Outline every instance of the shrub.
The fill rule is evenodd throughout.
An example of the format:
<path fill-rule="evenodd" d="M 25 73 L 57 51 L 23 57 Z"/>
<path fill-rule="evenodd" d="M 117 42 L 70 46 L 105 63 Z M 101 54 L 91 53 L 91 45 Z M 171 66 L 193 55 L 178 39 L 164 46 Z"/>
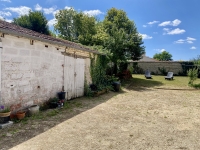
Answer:
<path fill-rule="evenodd" d="M 193 85 L 194 81 L 197 79 L 198 75 L 198 68 L 192 68 L 194 69 L 189 69 L 187 72 L 187 74 L 189 78 L 189 83 L 187 84 Z"/>

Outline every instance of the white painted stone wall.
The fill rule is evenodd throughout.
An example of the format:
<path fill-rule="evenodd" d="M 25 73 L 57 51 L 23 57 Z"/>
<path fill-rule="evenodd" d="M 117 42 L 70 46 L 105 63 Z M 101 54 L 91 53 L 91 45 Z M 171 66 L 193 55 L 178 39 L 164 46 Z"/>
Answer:
<path fill-rule="evenodd" d="M 10 106 L 14 110 L 34 104 L 39 104 L 47 100 L 51 97 L 56 96 L 57 92 L 61 91 L 63 84 L 63 72 L 64 56 L 62 55 L 60 50 L 58 51 L 55 45 L 51 45 L 46 43 L 46 44 L 39 41 L 34 41 L 33 45 L 30 44 L 30 40 L 25 38 L 20 38 L 8 35 L 5 35 L 5 37 L 1 38 L 3 47 L 2 51 L 1 78 L 2 76 L 1 87 L 1 100 L 3 104 Z M 44 46 L 48 45 L 48 48 Z"/>

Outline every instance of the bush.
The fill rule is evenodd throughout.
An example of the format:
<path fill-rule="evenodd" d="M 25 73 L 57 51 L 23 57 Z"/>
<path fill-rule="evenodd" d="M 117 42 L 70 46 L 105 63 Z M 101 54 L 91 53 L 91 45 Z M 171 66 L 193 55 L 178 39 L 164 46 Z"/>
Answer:
<path fill-rule="evenodd" d="M 198 68 L 192 68 L 194 69 L 189 69 L 187 72 L 187 74 L 189 78 L 189 83 L 187 84 L 193 85 L 194 81 L 198 78 Z"/>

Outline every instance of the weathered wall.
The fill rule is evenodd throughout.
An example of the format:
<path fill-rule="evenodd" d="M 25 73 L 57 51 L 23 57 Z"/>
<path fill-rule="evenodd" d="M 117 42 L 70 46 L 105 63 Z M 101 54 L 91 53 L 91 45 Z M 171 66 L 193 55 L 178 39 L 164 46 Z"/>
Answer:
<path fill-rule="evenodd" d="M 154 62 L 150 61 L 148 62 L 131 62 L 131 65 L 133 65 L 133 63 L 137 63 L 138 69 L 139 67 L 138 72 L 136 70 L 136 73 L 144 73 L 144 71 L 148 69 L 149 71 L 150 69 L 151 73 L 157 74 L 161 74 L 162 73 L 158 70 L 160 69 L 158 68 L 163 69 L 167 72 L 172 72 L 176 75 L 177 75 L 181 74 L 184 70 L 183 69 L 184 66 L 182 64 L 183 62 L 176 61 L 164 62 Z"/>
<path fill-rule="evenodd" d="M 37 104 L 43 102 L 41 101 L 47 100 L 51 97 L 55 96 L 58 91 L 61 91 L 63 84 L 63 71 L 64 57 L 61 52 L 57 50 L 55 46 L 48 44 L 46 48 L 44 43 L 35 40 L 33 45 L 30 44 L 30 40 L 24 38 L 20 38 L 12 36 L 6 35 L 2 40 L 2 47 L 3 45 L 2 54 L 2 62 L 1 66 L 2 70 L 2 77 L 1 88 L 2 86 L 1 95 L 1 100 L 3 104 L 11 105 L 13 109 L 17 109 L 21 107 L 25 107 L 33 104 Z"/>

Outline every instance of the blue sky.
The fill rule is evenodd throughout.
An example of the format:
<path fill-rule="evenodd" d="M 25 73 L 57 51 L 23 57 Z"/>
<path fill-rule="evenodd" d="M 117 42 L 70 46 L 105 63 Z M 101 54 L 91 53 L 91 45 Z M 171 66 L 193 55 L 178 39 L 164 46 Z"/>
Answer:
<path fill-rule="evenodd" d="M 53 25 L 55 22 L 54 15 L 58 10 L 62 9 L 66 9 L 72 7 L 76 10 L 82 11 L 89 14 L 89 15 L 93 15 L 102 20 L 109 9 L 113 7 L 124 10 L 127 14 L 130 20 L 134 21 L 139 32 L 143 37 L 144 44 L 147 56 L 152 57 L 155 53 L 159 53 L 163 51 L 166 51 L 173 55 L 173 60 L 179 61 L 180 60 L 189 60 L 196 57 L 198 55 L 200 55 L 200 29 L 200 16 L 199 18 L 200 10 L 200 0 L 123 0 L 125 1 L 119 0 L 45 0 L 41 1 L 37 0 L 0 0 L 0 18 L 4 18 L 6 21 L 10 22 L 14 17 L 18 17 L 21 15 L 27 14 L 29 10 L 35 11 L 33 10 L 43 11 L 46 17 L 49 21 L 50 29 L 53 29 Z"/>

